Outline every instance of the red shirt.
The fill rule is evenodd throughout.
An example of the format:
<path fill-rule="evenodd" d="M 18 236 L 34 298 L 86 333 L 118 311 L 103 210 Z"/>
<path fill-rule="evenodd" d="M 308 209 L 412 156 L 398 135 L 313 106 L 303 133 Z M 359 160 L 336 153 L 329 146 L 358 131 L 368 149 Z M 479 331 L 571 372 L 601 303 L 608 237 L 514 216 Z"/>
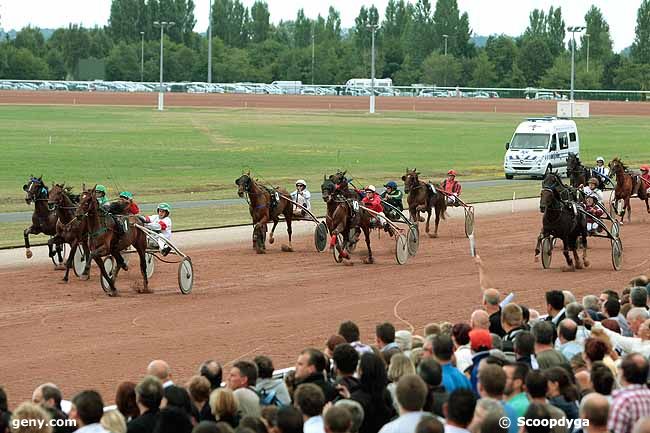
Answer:
<path fill-rule="evenodd" d="M 442 182 L 441 186 L 442 186 L 444 191 L 450 194 L 454 194 L 459 195 L 461 194 L 461 185 L 458 181 L 454 180 L 452 181 L 448 179 L 446 179 Z"/>
<path fill-rule="evenodd" d="M 131 202 L 131 203 L 126 209 L 126 211 L 130 214 L 135 215 L 139 214 L 139 208 L 135 202 Z"/>
<path fill-rule="evenodd" d="M 646 174 L 642 174 L 641 177 L 644 181 L 643 183 L 645 184 L 646 188 L 650 188 L 650 173 Z"/>
<path fill-rule="evenodd" d="M 367 194 L 362 200 L 362 204 L 366 207 L 374 211 L 379 213 L 383 212 L 383 207 L 381 203 L 381 198 L 376 193 L 374 194 L 372 199 L 370 199 Z"/>
<path fill-rule="evenodd" d="M 585 208 L 586 212 L 589 214 L 599 218 L 603 216 L 604 213 L 600 207 L 596 206 L 592 206 L 586 205 Z M 590 217 L 587 217 L 587 223 L 591 223 L 595 222 L 594 218 Z"/>

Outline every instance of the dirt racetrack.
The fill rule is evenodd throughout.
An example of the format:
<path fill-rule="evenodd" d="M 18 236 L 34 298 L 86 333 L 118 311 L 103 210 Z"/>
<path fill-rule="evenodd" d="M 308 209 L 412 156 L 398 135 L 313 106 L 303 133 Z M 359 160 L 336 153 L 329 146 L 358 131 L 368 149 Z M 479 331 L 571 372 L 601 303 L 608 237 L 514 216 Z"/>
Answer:
<path fill-rule="evenodd" d="M 369 105 L 369 97 L 335 96 L 229 94 L 204 94 L 166 93 L 164 105 L 178 107 L 248 108 L 319 110 L 367 110 Z M 556 101 L 543 101 L 501 98 L 497 99 L 386 97 L 376 97 L 376 106 L 378 111 L 457 112 L 489 112 L 556 115 Z M 83 92 L 27 91 L 0 91 L 0 104 L 14 105 L 19 104 L 98 105 L 157 106 L 157 93 L 117 93 Z M 590 115 L 650 115 L 650 102 L 590 101 Z"/>
<path fill-rule="evenodd" d="M 300 350 L 308 346 L 322 347 L 326 338 L 335 332 L 340 322 L 351 318 L 360 325 L 363 341 L 373 342 L 375 324 L 389 320 L 399 329 L 413 329 L 420 334 L 426 322 L 468 320 L 472 310 L 480 307 L 481 298 L 475 266 L 469 252 L 461 218 L 442 222 L 439 239 L 422 238 L 419 253 L 404 266 L 395 265 L 392 239 L 372 235 L 377 264 L 366 266 L 359 262 L 366 247 L 361 244 L 354 256 L 354 267 L 335 264 L 330 253 L 315 253 L 311 237 L 303 237 L 294 242 L 295 253 L 281 253 L 279 244 L 287 238 L 280 225 L 278 240 L 265 255 L 255 255 L 248 239 L 229 245 L 189 250 L 195 269 L 194 293 L 183 297 L 176 287 L 177 266 L 158 263 L 151 284 L 156 293 L 148 295 L 136 294 L 131 287 L 140 277 L 136 270 L 121 274 L 117 284 L 122 296 L 110 299 L 101 290 L 94 267 L 91 282 L 72 281 L 67 285 L 60 283 L 61 273 L 46 265 L 4 267 L 0 272 L 0 379 L 13 405 L 29 398 L 35 385 L 49 380 L 61 385 L 65 398 L 86 387 L 98 389 L 110 403 L 117 384 L 124 380 L 138 381 L 150 360 L 161 357 L 171 364 L 176 382 L 185 383 L 201 362 L 212 357 L 225 364 L 262 353 L 273 357 L 277 368 L 293 365 Z M 622 289 L 633 276 L 648 272 L 648 224 L 650 217 L 635 199 L 632 224 L 623 226 L 624 263 L 622 272 L 612 271 L 610 242 L 602 239 L 591 240 L 591 269 L 570 273 L 560 272 L 563 258 L 559 250 L 554 255 L 552 270 L 545 270 L 533 260 L 532 251 L 542 216 L 537 212 L 510 213 L 509 204 L 504 215 L 476 217 L 477 248 L 497 285 L 516 294 L 515 301 L 543 311 L 543 291 L 552 288 L 572 289 L 577 297 L 606 288 Z"/>

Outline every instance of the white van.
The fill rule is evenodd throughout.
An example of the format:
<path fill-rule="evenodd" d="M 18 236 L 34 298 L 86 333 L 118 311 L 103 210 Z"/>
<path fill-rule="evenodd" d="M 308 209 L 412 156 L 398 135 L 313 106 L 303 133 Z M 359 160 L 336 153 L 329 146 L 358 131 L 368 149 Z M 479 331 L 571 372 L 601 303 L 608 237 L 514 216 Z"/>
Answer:
<path fill-rule="evenodd" d="M 282 91 L 282 93 L 287 94 L 296 95 L 301 93 L 302 88 L 303 84 L 302 81 L 273 81 L 270 86 L 274 86 Z"/>
<path fill-rule="evenodd" d="M 510 142 L 506 144 L 506 151 L 504 159 L 504 170 L 506 179 L 511 179 L 516 175 L 543 177 L 547 170 L 558 170 L 560 174 L 566 176 L 566 160 L 570 152 L 579 155 L 579 137 L 575 121 L 566 119 L 553 117 L 544 117 L 542 118 L 530 118 L 518 125 Z"/>

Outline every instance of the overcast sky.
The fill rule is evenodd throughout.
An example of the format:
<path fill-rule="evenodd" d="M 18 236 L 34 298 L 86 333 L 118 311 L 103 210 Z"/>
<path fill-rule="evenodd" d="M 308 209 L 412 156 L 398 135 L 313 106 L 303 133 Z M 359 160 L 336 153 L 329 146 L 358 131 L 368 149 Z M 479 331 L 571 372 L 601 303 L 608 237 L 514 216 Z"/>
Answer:
<path fill-rule="evenodd" d="M 598 5 L 609 24 L 615 50 L 619 51 L 633 43 L 637 10 L 642 0 L 566 0 L 562 1 L 544 0 L 458 0 L 460 10 L 468 12 L 471 26 L 475 34 L 485 36 L 502 33 L 515 36 L 521 34 L 528 24 L 528 13 L 534 8 L 548 9 L 550 5 L 562 7 L 563 16 L 567 25 L 579 25 L 584 23 L 584 15 L 592 4 Z M 110 14 L 110 0 L 0 0 L 0 26 L 6 30 L 19 29 L 29 24 L 44 28 L 57 28 L 71 23 L 80 23 L 85 26 L 106 25 Z M 326 16 L 330 4 L 340 11 L 343 28 L 352 27 L 361 6 L 375 4 L 382 16 L 388 0 L 268 0 L 272 21 L 276 22 L 295 18 L 297 10 L 302 7 L 308 17 L 315 18 L 319 13 Z M 203 32 L 207 28 L 209 0 L 194 0 L 196 6 L 195 11 L 197 22 L 196 31 Z M 242 0 L 249 7 L 255 0 Z M 430 1 L 435 5 L 435 0 Z"/>

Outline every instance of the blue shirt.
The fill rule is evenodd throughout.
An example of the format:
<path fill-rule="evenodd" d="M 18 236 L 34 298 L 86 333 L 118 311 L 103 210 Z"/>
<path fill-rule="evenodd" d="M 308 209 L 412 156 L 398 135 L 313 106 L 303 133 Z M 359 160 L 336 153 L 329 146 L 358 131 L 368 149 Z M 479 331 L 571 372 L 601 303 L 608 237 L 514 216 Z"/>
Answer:
<path fill-rule="evenodd" d="M 518 433 L 519 429 L 518 428 L 518 416 L 516 411 L 513 406 L 503 401 L 499 402 L 501 403 L 504 409 L 505 415 L 510 419 L 510 425 L 508 429 L 508 433 Z"/>
<path fill-rule="evenodd" d="M 457 389 L 465 388 L 471 390 L 472 386 L 470 380 L 462 373 L 455 367 L 450 363 L 449 363 L 442 366 L 442 383 L 444 386 L 446 391 L 450 394 Z"/>
<path fill-rule="evenodd" d="M 569 362 L 575 355 L 583 352 L 583 346 L 575 341 L 570 341 L 561 345 L 559 350 L 564 356 Z"/>

